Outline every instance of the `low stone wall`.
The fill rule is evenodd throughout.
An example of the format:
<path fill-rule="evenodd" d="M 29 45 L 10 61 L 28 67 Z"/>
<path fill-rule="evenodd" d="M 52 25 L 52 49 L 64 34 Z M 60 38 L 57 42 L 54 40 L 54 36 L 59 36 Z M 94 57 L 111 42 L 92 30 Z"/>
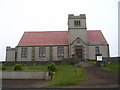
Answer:
<path fill-rule="evenodd" d="M 47 71 L 10 71 L 4 70 L 6 71 L 2 71 L 2 79 L 41 79 L 48 80 L 48 78 L 49 76 Z"/>
<path fill-rule="evenodd" d="M 10 66 L 17 64 L 20 64 L 24 66 L 29 65 L 43 65 L 52 64 L 53 63 L 57 65 L 64 64 L 74 64 L 80 62 L 82 60 L 77 61 L 79 60 L 74 59 L 70 59 L 66 58 L 67 59 L 63 59 L 60 61 L 51 61 L 53 62 L 49 61 L 6 61 L 0 62 L 5 65 Z"/>
<path fill-rule="evenodd" d="M 29 65 L 44 65 L 53 63 L 56 64 L 61 64 L 61 61 L 51 61 L 53 62 L 47 61 L 3 61 L 2 64 L 9 66 L 15 65 L 16 64 L 20 64 L 24 66 Z"/>
<path fill-rule="evenodd" d="M 120 63 L 120 57 L 105 57 L 104 56 L 103 61 L 105 61 L 105 63 Z"/>
<path fill-rule="evenodd" d="M 71 59 L 67 58 L 65 58 L 60 61 L 51 61 L 53 62 L 49 61 L 4 61 L 0 62 L 0 64 L 3 64 L 9 66 L 17 64 L 20 64 L 24 66 L 27 65 L 45 65 L 53 63 L 57 65 L 64 64 L 75 64 L 80 62 L 84 60 L 79 60 L 73 59 L 69 58 Z M 103 61 L 105 61 L 107 63 L 120 63 L 120 57 L 103 57 Z M 88 61 L 89 61 L 89 60 L 88 59 Z"/>

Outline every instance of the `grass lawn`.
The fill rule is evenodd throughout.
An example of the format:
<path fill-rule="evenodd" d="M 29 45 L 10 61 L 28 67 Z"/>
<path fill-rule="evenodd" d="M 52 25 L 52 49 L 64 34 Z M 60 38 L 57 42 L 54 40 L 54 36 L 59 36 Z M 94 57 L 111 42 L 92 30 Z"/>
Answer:
<path fill-rule="evenodd" d="M 76 68 L 71 65 L 57 65 L 56 68 L 57 66 L 57 70 L 56 77 L 48 83 L 48 85 L 53 86 L 65 86 L 76 85 L 81 83 L 86 80 L 87 76 L 86 72 L 81 68 Z"/>
<path fill-rule="evenodd" d="M 67 86 L 70 85 L 68 86 L 72 85 L 76 85 L 81 83 L 87 79 L 87 73 L 81 68 L 76 68 L 71 65 L 56 65 L 57 70 L 56 75 L 54 79 L 47 83 L 48 86 Z M 38 66 L 22 66 L 22 70 L 47 70 L 47 66 L 49 65 L 42 65 Z M 13 70 L 14 66 L 5 66 L 6 70 Z"/>
<path fill-rule="evenodd" d="M 117 70 L 120 70 L 120 64 L 106 64 L 106 66 L 105 67 L 101 67 L 104 69 L 108 71 L 111 71 L 113 73 L 120 73 L 120 71 Z"/>
<path fill-rule="evenodd" d="M 120 71 L 117 70 L 120 70 L 120 64 L 106 64 L 106 66 L 104 67 L 100 67 L 103 69 L 109 71 L 113 73 L 120 73 Z M 88 61 L 91 63 L 96 64 L 96 61 Z"/>

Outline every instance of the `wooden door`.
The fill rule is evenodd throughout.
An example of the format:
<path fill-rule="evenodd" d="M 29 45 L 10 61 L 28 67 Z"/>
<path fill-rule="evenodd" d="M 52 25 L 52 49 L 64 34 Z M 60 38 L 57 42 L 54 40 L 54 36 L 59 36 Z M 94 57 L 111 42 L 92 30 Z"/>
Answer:
<path fill-rule="evenodd" d="M 82 59 L 82 47 L 79 46 L 79 48 L 77 45 L 76 50 L 76 54 L 77 58 Z"/>

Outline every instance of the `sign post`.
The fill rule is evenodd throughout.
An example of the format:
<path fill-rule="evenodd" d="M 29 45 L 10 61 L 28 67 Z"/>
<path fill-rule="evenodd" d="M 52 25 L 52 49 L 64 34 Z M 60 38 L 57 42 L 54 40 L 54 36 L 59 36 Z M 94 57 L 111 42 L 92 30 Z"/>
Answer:
<path fill-rule="evenodd" d="M 97 61 L 102 61 L 102 56 L 97 56 Z"/>
<path fill-rule="evenodd" d="M 103 64 L 102 58 L 102 54 L 96 54 L 96 58 L 97 62 L 96 61 L 97 66 L 102 66 Z"/>

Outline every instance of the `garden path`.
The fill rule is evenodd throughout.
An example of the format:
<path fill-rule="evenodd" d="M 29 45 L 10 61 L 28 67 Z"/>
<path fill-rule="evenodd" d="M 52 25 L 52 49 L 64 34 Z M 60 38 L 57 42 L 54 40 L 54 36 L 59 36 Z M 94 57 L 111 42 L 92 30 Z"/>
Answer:
<path fill-rule="evenodd" d="M 118 83 L 118 77 L 120 77 L 120 75 L 111 73 L 111 72 L 101 69 L 103 68 L 97 67 L 95 64 L 91 63 L 85 62 L 81 64 L 80 63 L 80 68 L 81 66 L 84 70 L 85 68 L 85 70 L 88 74 L 87 81 L 86 81 L 79 85 L 69 86 L 64 86 L 64 88 L 118 88 L 118 86 L 120 86 L 120 80 Z M 118 84 L 119 82 L 119 85 Z"/>

